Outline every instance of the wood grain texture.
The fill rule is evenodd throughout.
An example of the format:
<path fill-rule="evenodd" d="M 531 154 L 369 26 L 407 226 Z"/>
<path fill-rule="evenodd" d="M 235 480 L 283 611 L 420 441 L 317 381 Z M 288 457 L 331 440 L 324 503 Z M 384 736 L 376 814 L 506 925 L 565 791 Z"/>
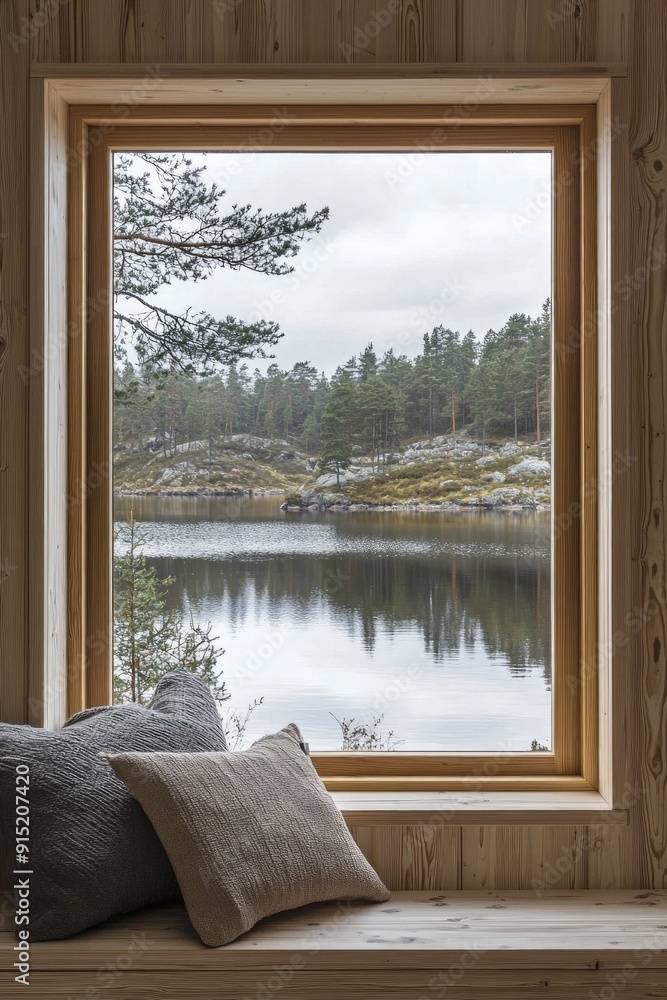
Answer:
<path fill-rule="evenodd" d="M 637 949 L 650 948 L 649 963 L 665 977 L 667 966 L 667 897 L 664 892 L 510 891 L 395 891 L 386 903 L 371 905 L 361 902 L 322 903 L 284 912 L 265 920 L 226 947 L 206 948 L 193 930 L 183 905 L 171 904 L 146 908 L 117 918 L 65 941 L 35 942 L 30 947 L 33 974 L 73 971 L 93 973 L 125 952 L 133 958 L 128 967 L 137 974 L 157 972 L 180 983 L 179 971 L 204 976 L 218 974 L 220 983 L 234 971 L 271 973 L 292 954 L 302 954 L 306 971 L 334 974 L 384 970 L 385 974 L 444 969 L 467 952 L 475 957 L 469 968 L 484 970 L 593 970 L 617 968 L 627 962 L 642 964 Z M 0 972 L 13 969 L 15 940 L 9 932 L 0 933 Z M 376 985 L 389 985 L 390 980 L 378 980 Z M 339 995 L 347 995 L 338 981 Z M 119 983 L 130 996 L 129 986 Z"/>
<path fill-rule="evenodd" d="M 270 150 L 338 150 L 353 147 L 358 150 L 420 149 L 425 142 L 429 149 L 449 151 L 477 148 L 546 149 L 553 145 L 556 129 L 550 126 L 479 126 L 472 122 L 466 122 L 447 133 L 443 125 L 440 135 L 431 127 L 406 124 L 366 126 L 353 130 L 350 126 L 330 123 L 323 125 L 285 125 L 276 130 L 270 141 Z M 142 126 L 140 137 L 135 127 L 121 124 L 109 130 L 108 143 L 112 150 L 132 149 L 138 142 L 144 150 L 173 150 L 175 142 L 190 150 L 244 149 L 256 137 L 256 128 L 231 125 L 225 127 L 183 124 L 176 129 L 170 126 L 150 125 Z M 578 286 L 575 280 L 575 295 Z"/>
<path fill-rule="evenodd" d="M 351 832 L 359 847 L 390 890 L 457 889 L 461 884 L 460 864 L 461 848 L 461 828 L 453 826 L 392 826 L 352 827 Z"/>
<path fill-rule="evenodd" d="M 86 507 L 86 705 L 91 706 L 112 704 L 113 618 L 112 560 L 113 554 L 112 452 L 113 361 L 112 302 L 108 291 L 112 286 L 112 244 L 111 223 L 112 199 L 111 157 L 105 141 L 91 138 L 91 151 L 88 163 L 86 244 L 95 246 L 95 253 L 88 256 L 87 279 L 86 366 L 85 378 L 88 389 L 88 405 L 86 413 L 86 477 L 80 488 Z"/>
<path fill-rule="evenodd" d="M 27 0 L 0 4 L 0 86 L 3 96 L 3 125 L 0 135 L 0 664 L 0 713 L 4 721 L 22 723 L 26 721 L 28 708 L 27 641 L 27 503 L 26 486 L 28 443 L 27 424 L 28 374 L 28 188 L 28 47 L 20 41 L 28 9 Z"/>
<path fill-rule="evenodd" d="M 636 745 L 636 759 L 640 765 L 641 805 L 643 824 L 643 862 L 652 885 L 667 885 L 667 561 L 667 525 L 665 507 L 667 495 L 667 446 L 664 433 L 667 410 L 667 76 L 664 57 L 667 47 L 667 7 L 663 4 L 657 9 L 647 0 L 638 0 L 636 42 L 631 65 L 631 83 L 634 112 L 630 120 L 629 141 L 633 165 L 633 211 L 631 235 L 635 266 L 644 268 L 633 305 L 634 317 L 640 332 L 641 425 L 643 430 L 640 460 L 642 605 L 645 617 L 641 640 L 641 742 Z"/>
<path fill-rule="evenodd" d="M 533 890 L 538 896 L 551 889 L 575 889 L 588 887 L 588 852 L 595 849 L 585 827 L 559 825 L 554 827 L 504 826 L 464 827 L 462 835 L 462 890 L 476 889 Z"/>
<path fill-rule="evenodd" d="M 86 706 L 86 674 L 85 670 L 87 603 L 87 509 L 85 489 L 87 470 L 87 438 L 85 405 L 86 391 L 87 288 L 86 245 L 86 159 L 83 153 L 88 141 L 88 129 L 81 117 L 72 115 L 69 120 L 68 205 L 68 336 L 67 351 L 68 373 L 68 430 L 69 438 L 67 475 L 69 503 L 68 517 L 67 582 L 68 607 L 67 614 L 68 714 L 78 712 Z"/>
<path fill-rule="evenodd" d="M 458 0 L 457 22 L 458 40 L 458 60 L 464 62 L 583 62 L 601 59 L 623 61 L 627 56 L 627 27 L 632 0 L 580 0 L 576 3 L 569 0 L 473 0 Z"/>
<path fill-rule="evenodd" d="M 581 477 L 580 440 L 582 432 L 580 398 L 582 389 L 580 343 L 573 342 L 573 332 L 581 329 L 581 192 L 574 166 L 580 145 L 579 129 L 560 125 L 556 130 L 553 158 L 552 315 L 552 513 L 553 527 L 551 545 L 552 638 L 554 681 L 552 700 L 553 742 L 558 772 L 566 774 L 581 774 L 580 690 L 579 673 L 582 646 L 581 629 L 582 577 L 581 552 L 581 521 L 579 517 L 564 518 L 581 502 Z"/>
<path fill-rule="evenodd" d="M 359 64 L 452 62 L 553 63 L 604 61 L 620 62 L 627 59 L 632 0 L 502 0 L 316 0 L 217 0 L 72 0 L 55 8 L 45 0 L 31 0 L 39 27 L 32 40 L 32 58 L 39 62 L 107 62 L 316 63 L 348 63 Z"/>
<path fill-rule="evenodd" d="M 43 623 L 42 627 L 29 629 L 29 664 L 28 719 L 31 724 L 56 728 L 65 721 L 68 684 L 66 638 L 67 625 L 66 568 L 68 506 L 67 491 L 67 306 L 65 292 L 67 277 L 67 178 L 68 112 L 64 101 L 42 81 L 32 80 L 30 108 L 31 139 L 30 152 L 30 294 L 29 447 L 31 456 L 44 455 L 44 462 L 30 461 L 28 470 L 29 558 L 29 620 Z"/>
<path fill-rule="evenodd" d="M 600 824 L 624 827 L 629 819 L 625 809 L 611 810 L 599 794 L 593 791 L 562 792 L 551 790 L 539 792 L 522 791 L 418 792 L 413 790 L 404 792 L 364 791 L 332 791 L 332 797 L 350 826 L 385 826 L 394 825 L 409 826 L 421 824 L 442 826 L 481 825 L 505 825 L 514 822 L 532 826 Z"/>
<path fill-rule="evenodd" d="M 0 151 L 0 470 L 0 712 L 3 720 L 21 722 L 27 718 L 27 490 L 28 486 L 27 389 L 16 372 L 29 361 L 27 328 L 28 110 L 29 54 L 37 65 L 74 63 L 81 73 L 100 65 L 111 76 L 145 73 L 144 65 L 163 60 L 167 73 L 162 91 L 145 95 L 157 103 L 182 99 L 185 71 L 209 77 L 250 59 L 257 73 L 289 74 L 295 65 L 312 82 L 327 64 L 333 75 L 354 72 L 368 82 L 340 99 L 378 102 L 389 86 L 400 92 L 397 101 L 413 98 L 428 86 L 452 90 L 454 74 L 497 77 L 511 67 L 517 82 L 513 99 L 541 101 L 538 81 L 560 76 L 564 101 L 582 100 L 562 74 L 611 72 L 615 76 L 600 102 L 610 121 L 617 119 L 624 128 L 607 142 L 599 173 L 598 231 L 611 228 L 598 262 L 599 344 L 601 468 L 611 469 L 616 451 L 630 460 L 627 470 L 600 488 L 600 657 L 611 669 L 600 671 L 600 716 L 614 718 L 600 774 L 606 794 L 628 811 L 628 826 L 598 824 L 586 828 L 591 847 L 561 879 L 588 880 L 589 886 L 663 886 L 667 861 L 665 632 L 664 441 L 666 417 L 665 272 L 658 256 L 665 241 L 665 59 L 665 7 L 661 0 L 576 0 L 403 0 L 398 16 L 366 45 L 360 32 L 385 1 L 371 5 L 350 0 L 244 0 L 215 5 L 208 0 L 71 0 L 67 3 L 5 0 L 0 5 L 0 69 L 4 106 Z M 538 877 L 581 837 L 581 823 L 564 827 L 496 828 L 483 823 L 462 831 L 461 879 L 524 883 Z M 452 874 L 421 826 L 402 825 L 377 831 L 357 830 L 361 844 L 397 883 L 419 871 L 430 887 Z M 593 982 L 582 974 L 561 981 L 544 972 L 539 982 L 466 979 L 469 997 L 545 995 L 544 981 L 568 997 L 589 996 Z M 664 980 L 646 986 L 644 969 L 623 992 L 624 997 L 665 994 Z M 135 990 L 126 983 L 104 993 L 136 997 L 161 995 L 145 984 Z M 182 985 L 183 994 L 222 996 L 220 985 Z M 271 99 L 271 80 L 265 76 L 245 101 Z M 385 82 L 407 67 L 424 82 Z M 305 102 L 303 81 L 292 93 L 292 100 Z M 450 64 L 434 80 L 431 63 Z M 48 994 L 35 980 L 32 996 Z M 604 85 L 596 83 L 589 96 L 594 101 Z M 348 996 L 369 994 L 353 984 Z M 99 100 L 109 99 L 102 81 Z M 399 986 L 392 978 L 382 993 Z M 314 83 L 309 99 L 320 99 Z M 309 995 L 305 985 L 292 995 Z"/>
<path fill-rule="evenodd" d="M 571 459 L 580 450 L 580 345 L 570 345 L 571 332 L 578 328 L 580 312 L 580 188 L 573 167 L 579 147 L 579 130 L 575 125 L 483 126 L 463 118 L 458 128 L 447 130 L 399 123 L 356 126 L 341 115 L 342 121 L 283 125 L 271 148 L 302 149 L 420 148 L 426 142 L 448 150 L 458 148 L 542 148 L 553 150 L 555 202 L 554 229 L 554 280 L 556 290 L 554 316 L 555 369 L 554 420 L 555 509 L 558 513 L 573 510 L 580 497 L 580 465 Z M 550 787 L 550 777 L 529 779 L 523 772 L 574 776 L 553 778 L 559 791 L 587 787 L 581 779 L 579 689 L 576 673 L 580 658 L 580 520 L 577 516 L 554 540 L 555 587 L 554 618 L 554 755 L 515 755 L 506 762 L 483 756 L 474 759 L 420 754 L 314 755 L 314 762 L 331 790 L 357 789 L 432 790 L 463 786 L 476 790 L 507 790 L 511 787 L 523 792 Z M 110 149 L 198 149 L 243 148 L 256 134 L 254 125 L 209 125 L 205 119 L 196 124 L 125 124 L 125 115 L 111 107 L 98 113 L 108 124 L 107 142 Z M 107 383 L 102 374 L 109 355 L 108 315 L 103 311 L 91 318 L 88 357 L 89 372 L 96 372 L 96 386 L 89 393 L 87 466 L 91 471 L 111 464 L 106 407 L 112 408 Z M 108 497 L 102 512 L 102 485 L 92 495 L 88 522 L 92 572 L 88 575 L 86 617 L 93 635 L 110 634 L 109 573 L 104 524 L 108 522 Z M 103 193 L 109 184 L 107 156 L 96 151 L 88 167 L 89 201 L 97 216 L 89 221 L 89 299 L 101 302 L 108 288 L 109 215 L 103 211 Z M 110 673 L 108 649 L 87 657 L 87 686 L 89 691 L 104 692 Z M 449 775 L 471 773 L 485 775 L 466 783 Z M 548 122 L 548 107 L 538 110 Z M 519 774 L 514 783 L 505 774 Z"/>
<path fill-rule="evenodd" d="M 579 359 L 581 368 L 580 393 L 581 433 L 581 566 L 581 652 L 577 679 L 580 685 L 581 775 L 595 788 L 599 788 L 600 772 L 600 742 L 602 725 L 607 721 L 600 718 L 597 669 L 599 597 L 598 500 L 600 476 L 598 410 L 598 361 L 599 333 L 597 320 L 598 306 L 598 195 L 597 159 L 593 153 L 598 136 L 598 117 L 596 109 L 590 108 L 581 125 L 579 155 L 581 162 L 580 182 L 582 207 Z"/>
<path fill-rule="evenodd" d="M 611 982 L 624 984 L 623 1000 L 665 1000 L 667 993 L 664 970 L 659 968 L 631 969 L 631 980 L 621 971 L 562 970 L 543 966 L 535 972 L 510 971 L 466 971 L 459 955 L 449 966 L 436 970 L 417 970 L 409 972 L 382 970 L 347 972 L 345 968 L 316 973 L 286 970 L 281 980 L 278 972 L 265 971 L 260 975 L 245 972 L 213 973 L 125 973 L 104 991 L 105 1000 L 212 1000 L 229 1000 L 266 995 L 267 982 L 281 989 L 277 995 L 286 1000 L 361 1000 L 376 996 L 389 1000 L 422 1000 L 426 997 L 435 996 L 446 986 L 448 998 L 459 1000 L 517 1000 L 544 1000 L 545 994 L 559 1000 L 590 1000 L 613 988 Z M 31 977 L 30 994 L 32 1000 L 71 1000 L 72 996 L 85 997 L 87 990 L 99 989 L 99 982 L 91 973 L 69 973 L 60 977 L 49 973 L 37 973 Z M 4 996 L 8 1000 L 22 996 L 24 988 L 12 982 Z M 463 961 L 467 963 L 471 960 L 464 953 Z"/>

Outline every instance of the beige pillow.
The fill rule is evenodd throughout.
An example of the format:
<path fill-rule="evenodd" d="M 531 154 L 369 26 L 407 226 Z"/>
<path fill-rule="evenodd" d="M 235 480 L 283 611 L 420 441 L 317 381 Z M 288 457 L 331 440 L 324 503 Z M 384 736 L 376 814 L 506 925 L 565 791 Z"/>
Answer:
<path fill-rule="evenodd" d="M 176 874 L 191 921 L 205 945 L 219 946 L 229 943 L 266 916 L 310 903 L 336 899 L 387 900 L 390 894 L 354 842 L 341 815 L 300 745 L 301 735 L 295 725 L 261 739 L 245 752 L 105 754 L 117 775 L 142 806 L 160 838 Z"/>

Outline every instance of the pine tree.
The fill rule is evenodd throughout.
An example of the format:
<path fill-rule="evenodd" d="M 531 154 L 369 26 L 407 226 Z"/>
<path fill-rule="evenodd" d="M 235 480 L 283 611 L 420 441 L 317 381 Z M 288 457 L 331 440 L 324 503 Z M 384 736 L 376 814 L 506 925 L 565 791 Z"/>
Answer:
<path fill-rule="evenodd" d="M 219 320 L 205 312 L 171 312 L 158 298 L 160 290 L 175 280 L 193 282 L 204 280 L 219 268 L 248 269 L 270 275 L 286 275 L 295 270 L 289 261 L 297 254 L 303 241 L 320 231 L 330 212 L 326 207 L 308 215 L 305 203 L 285 211 L 266 213 L 247 205 L 224 206 L 225 191 L 206 181 L 203 167 L 194 167 L 187 154 L 117 153 L 114 164 L 114 290 L 116 298 L 116 351 L 122 354 L 131 342 L 140 362 L 148 362 L 155 371 L 206 375 L 245 358 L 266 356 L 266 349 L 275 345 L 282 335 L 277 325 L 268 321 L 245 322 L 229 315 Z"/>
<path fill-rule="evenodd" d="M 127 547 L 125 554 L 114 556 L 114 701 L 147 705 L 160 678 L 173 669 L 181 667 L 192 671 L 210 687 L 217 701 L 221 702 L 230 698 L 215 666 L 223 651 L 216 646 L 216 637 L 212 636 L 212 624 L 196 625 L 191 618 L 189 625 L 184 624 L 177 611 L 168 611 L 166 597 L 174 578 L 159 579 L 154 569 L 149 567 L 141 550 L 142 541 L 137 533 L 133 516 L 120 530 L 118 540 Z"/>
<path fill-rule="evenodd" d="M 542 430 L 549 417 L 550 409 L 550 381 L 551 315 L 550 300 L 546 299 L 540 317 L 533 323 L 531 334 L 527 347 L 527 365 L 530 375 L 534 412 L 536 439 L 539 444 L 542 439 Z"/>
<path fill-rule="evenodd" d="M 354 381 L 346 370 L 341 370 L 332 387 L 328 401 L 322 416 L 321 437 L 321 453 L 318 465 L 321 471 L 335 473 L 338 486 L 340 482 L 340 473 L 350 467 L 356 422 L 356 389 Z"/>

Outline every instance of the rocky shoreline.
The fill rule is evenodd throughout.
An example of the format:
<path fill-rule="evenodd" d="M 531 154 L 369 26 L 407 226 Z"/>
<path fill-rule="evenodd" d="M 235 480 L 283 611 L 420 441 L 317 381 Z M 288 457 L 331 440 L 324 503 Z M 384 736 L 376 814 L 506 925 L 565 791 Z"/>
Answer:
<path fill-rule="evenodd" d="M 203 442 L 195 441 L 177 446 L 172 456 L 154 455 L 145 460 L 137 454 L 120 451 L 115 472 L 117 497 L 206 498 L 279 497 L 275 505 L 288 512 L 439 511 L 546 511 L 550 510 L 550 442 L 530 443 L 507 442 L 481 444 L 462 432 L 457 438 L 442 435 L 415 441 L 387 457 L 379 468 L 368 455 L 357 454 L 346 469 L 318 474 L 317 461 L 290 449 L 287 441 L 237 435 L 201 456 Z"/>
<path fill-rule="evenodd" d="M 270 496 L 285 496 L 285 490 L 269 490 L 234 488 L 230 489 L 202 487 L 161 490 L 151 489 L 122 489 L 114 490 L 114 496 L 125 497 L 143 497 L 172 498 L 181 497 L 190 498 L 213 497 L 227 498 L 235 497 Z"/>
<path fill-rule="evenodd" d="M 369 512 L 412 512 L 444 511 L 453 512 L 488 511 L 492 510 L 514 512 L 523 511 L 546 512 L 551 509 L 549 503 L 540 502 L 518 489 L 510 487 L 494 491 L 483 499 L 475 498 L 453 501 L 423 501 L 413 500 L 388 503 L 356 502 L 339 494 L 323 493 L 313 490 L 297 495 L 292 494 L 279 506 L 282 511 L 294 513 L 319 512 L 346 513 Z M 244 498 L 272 496 L 283 497 L 287 494 L 280 490 L 232 489 L 219 489 L 208 487 L 198 487 L 155 491 L 155 489 L 115 490 L 113 495 L 124 498 L 139 497 L 155 497 L 160 499 L 189 498 Z"/>
<path fill-rule="evenodd" d="M 545 512 L 550 510 L 550 504 L 540 503 L 516 490 L 510 489 L 494 491 L 494 493 L 506 495 L 495 497 L 491 494 L 483 500 L 426 502 L 414 500 L 392 503 L 359 503 L 337 494 L 323 494 L 313 490 L 297 496 L 291 496 L 282 504 L 280 509 L 286 512 L 302 513 L 309 512 L 335 512 L 350 513 L 368 511 L 376 512 L 433 511 L 461 512 L 498 510 L 512 512 L 524 511 Z"/>

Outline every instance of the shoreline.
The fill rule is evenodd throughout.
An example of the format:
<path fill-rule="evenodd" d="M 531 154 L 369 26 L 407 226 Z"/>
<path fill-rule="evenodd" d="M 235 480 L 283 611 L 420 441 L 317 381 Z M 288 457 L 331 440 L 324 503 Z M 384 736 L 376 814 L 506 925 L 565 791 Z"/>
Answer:
<path fill-rule="evenodd" d="M 389 503 L 355 502 L 343 497 L 323 497 L 318 502 L 301 504 L 282 503 L 279 508 L 286 513 L 355 513 L 414 512 L 483 513 L 495 512 L 504 513 L 548 513 L 551 509 L 551 504 L 491 504 L 473 501 L 462 503 L 447 501 L 436 502 L 412 501 Z M 227 499 L 277 496 L 281 497 L 290 496 L 288 492 L 281 490 L 261 490 L 245 489 L 219 490 L 210 488 L 162 491 L 146 490 L 114 490 L 113 497 L 132 498 L 152 497 L 158 499 L 205 499 L 212 498 Z"/>

